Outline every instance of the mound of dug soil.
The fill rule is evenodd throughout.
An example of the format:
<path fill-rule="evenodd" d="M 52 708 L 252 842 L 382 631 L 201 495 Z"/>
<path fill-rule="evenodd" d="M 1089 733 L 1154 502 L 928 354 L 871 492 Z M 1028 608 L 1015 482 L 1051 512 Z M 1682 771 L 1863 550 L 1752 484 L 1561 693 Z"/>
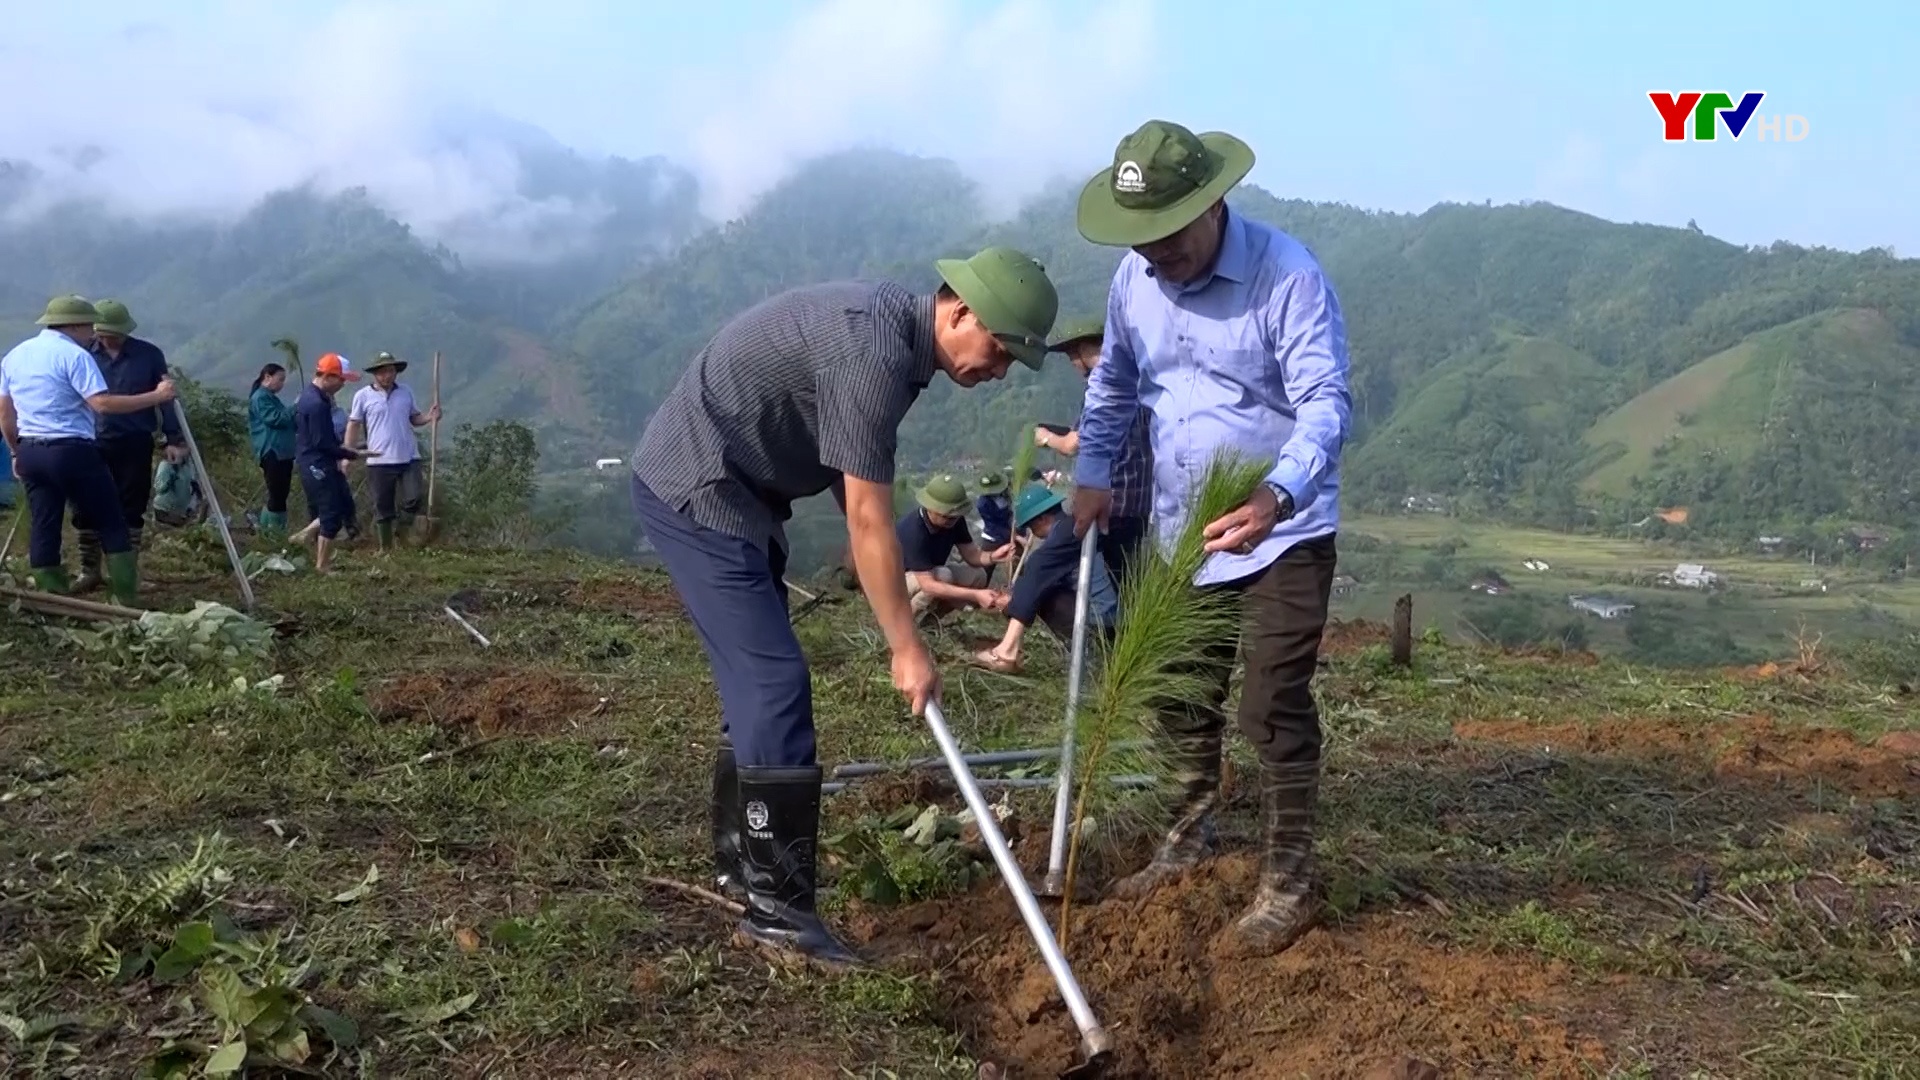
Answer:
<path fill-rule="evenodd" d="M 392 680 L 370 697 L 375 714 L 383 719 L 434 723 L 446 727 L 468 727 L 483 735 L 552 733 L 570 730 L 573 722 L 590 714 L 600 704 L 597 695 L 576 681 L 550 673 L 464 673 L 414 673 Z"/>
<path fill-rule="evenodd" d="M 1076 911 L 1067 955 L 1096 1012 L 1117 1041 L 1114 1078 L 1216 1077 L 1229 1078 L 1527 1075 L 1576 1077 L 1605 1059 L 1600 1042 L 1572 1031 L 1563 1018 L 1576 1008 L 1559 966 L 1438 948 L 1392 916 L 1371 917 L 1339 929 L 1317 928 L 1279 957 L 1235 958 L 1227 932 L 1253 891 L 1255 866 L 1247 857 L 1227 857 L 1140 904 L 1114 900 Z M 1075 1060 L 1079 1037 L 1004 887 L 996 881 L 963 898 L 916 905 L 895 913 L 866 909 L 852 920 L 853 936 L 878 958 L 943 973 L 961 987 L 953 1014 L 976 1056 L 1002 1067 L 1009 1078 L 1056 1076 Z"/>
<path fill-rule="evenodd" d="M 1869 798 L 1920 794 L 1920 756 L 1903 752 L 1904 742 L 1891 737 L 1874 744 L 1863 743 L 1847 731 L 1835 728 L 1779 724 L 1769 717 L 1757 716 L 1725 721 L 1695 722 L 1674 719 L 1612 718 L 1586 723 L 1540 723 L 1523 720 L 1464 721 L 1453 726 L 1456 737 L 1531 748 L 1547 747 L 1597 755 L 1620 755 L 1644 759 L 1676 754 L 1701 763 L 1718 775 L 1771 781 L 1816 779 Z"/>

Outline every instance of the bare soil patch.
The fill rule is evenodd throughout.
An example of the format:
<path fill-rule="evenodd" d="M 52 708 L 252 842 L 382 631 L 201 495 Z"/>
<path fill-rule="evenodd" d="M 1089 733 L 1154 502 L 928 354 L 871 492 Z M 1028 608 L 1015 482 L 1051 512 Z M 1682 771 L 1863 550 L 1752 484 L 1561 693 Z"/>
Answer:
<path fill-rule="evenodd" d="M 383 719 L 432 723 L 451 728 L 470 728 L 482 735 L 511 734 L 552 734 L 570 731 L 576 721 L 593 714 L 601 700 L 590 688 L 567 676 L 546 672 L 493 673 L 487 672 L 426 672 L 404 675 L 386 684 L 370 697 L 375 714 Z"/>
<path fill-rule="evenodd" d="M 1607 1059 L 1603 1045 L 1572 1018 L 1594 1011 L 1559 964 L 1444 948 L 1426 940 L 1406 917 L 1371 916 L 1339 929 L 1318 928 L 1276 958 L 1235 957 L 1227 931 L 1253 891 L 1255 865 L 1249 857 L 1224 857 L 1145 902 L 1107 901 L 1076 910 L 1068 955 L 1099 1016 L 1119 1042 L 1112 1077 L 1195 1076 L 1239 1078 L 1429 1075 L 1422 1066 L 1437 1066 L 1447 1075 L 1581 1076 Z M 959 985 L 952 1016 L 976 1055 L 1003 1068 L 1008 1078 L 1053 1076 L 1072 1063 L 1079 1038 L 1005 889 L 995 882 L 964 897 L 915 905 L 897 911 L 857 913 L 849 925 L 871 954 L 895 963 L 942 971 Z"/>
<path fill-rule="evenodd" d="M 627 578 L 604 577 L 582 581 L 569 590 L 567 598 L 570 603 L 591 609 L 624 614 L 683 616 L 686 609 L 678 595 L 663 582 L 653 583 Z"/>
<path fill-rule="evenodd" d="M 1908 741 L 1895 739 L 1869 744 L 1838 728 L 1780 724 L 1768 716 L 1698 723 L 1654 718 L 1609 718 L 1591 722 L 1541 723 L 1524 720 L 1463 721 L 1453 726 L 1456 737 L 1530 748 L 1550 747 L 1590 754 L 1645 759 L 1677 754 L 1704 763 L 1717 775 L 1750 780 L 1782 781 L 1815 779 L 1868 798 L 1920 795 L 1920 757 Z"/>

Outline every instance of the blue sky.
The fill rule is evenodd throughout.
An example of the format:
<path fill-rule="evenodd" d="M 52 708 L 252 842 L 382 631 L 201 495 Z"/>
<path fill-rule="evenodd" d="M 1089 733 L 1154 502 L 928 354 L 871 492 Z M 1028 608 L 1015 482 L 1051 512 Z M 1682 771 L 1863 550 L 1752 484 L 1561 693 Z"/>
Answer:
<path fill-rule="evenodd" d="M 44 5 L 21 14 L 0 48 L 0 100 L 34 100 L 55 84 L 76 110 L 0 110 L 0 156 L 44 157 L 73 134 L 70 115 L 117 117 L 102 136 L 132 182 L 120 193 L 134 210 L 229 206 L 312 174 L 334 184 L 366 183 L 413 216 L 505 197 L 497 160 L 452 160 L 429 144 L 429 119 L 450 106 L 487 108 L 540 126 L 580 149 L 637 156 L 662 152 L 697 169 L 715 214 L 736 214 L 806 156 L 860 142 L 956 157 L 1006 207 L 1058 175 L 1084 176 L 1106 163 L 1117 137 L 1148 116 L 1236 132 L 1257 150 L 1254 180 L 1278 194 L 1410 212 L 1444 201 L 1546 200 L 1617 220 L 1686 223 L 1739 243 L 1794 242 L 1920 254 L 1920 203 L 1909 194 L 1920 162 L 1920 5 L 1890 3 L 1607 5 L 1407 2 L 1333 6 L 1226 0 L 1186 7 L 1161 0 L 843 0 L 686 5 L 494 0 L 295 0 L 280 4 L 187 0 L 163 6 L 125 1 L 90 5 L 90 17 L 129 59 L 78 86 L 62 74 L 69 17 Z M 1799 143 L 1663 144 L 1649 89 L 1765 91 L 1759 112 L 1806 116 L 1810 137 Z"/>

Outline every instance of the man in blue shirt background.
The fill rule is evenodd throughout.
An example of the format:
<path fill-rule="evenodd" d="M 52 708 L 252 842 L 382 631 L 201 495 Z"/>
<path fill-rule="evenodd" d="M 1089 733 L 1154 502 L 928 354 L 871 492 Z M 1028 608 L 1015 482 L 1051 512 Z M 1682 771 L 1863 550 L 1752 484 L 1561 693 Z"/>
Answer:
<path fill-rule="evenodd" d="M 1135 420 L 1110 468 L 1112 511 L 1096 543 L 1115 581 L 1124 580 L 1130 563 L 1146 536 L 1152 505 L 1152 461 L 1149 440 L 1150 414 L 1143 408 L 1136 412 Z M 1050 350 L 1064 354 L 1083 378 L 1089 378 L 1100 359 L 1104 337 L 1104 319 L 1086 318 L 1069 323 L 1049 341 Z M 1039 425 L 1035 431 L 1035 445 L 1068 456 L 1077 456 L 1081 439 L 1077 428 L 1056 430 L 1054 425 Z"/>
<path fill-rule="evenodd" d="M 1348 349 L 1340 303 L 1313 255 L 1291 235 L 1231 211 L 1223 198 L 1251 169 L 1255 155 L 1243 141 L 1222 132 L 1196 134 L 1176 124 L 1152 120 L 1119 142 L 1111 166 L 1088 181 L 1079 200 L 1076 223 L 1085 239 L 1128 248 L 1110 287 L 1103 357 L 1090 378 L 1080 437 L 1074 510 L 1078 532 L 1111 516 L 1114 461 L 1140 406 L 1150 409 L 1156 528 L 1163 545 L 1184 528 L 1190 498 L 1216 454 L 1230 449 L 1273 465 L 1246 503 L 1204 527 L 1210 554 L 1194 584 L 1238 592 L 1243 605 L 1246 674 L 1237 719 L 1261 759 L 1263 857 L 1256 897 L 1233 931 L 1240 952 L 1269 953 L 1286 948 L 1313 924 L 1313 832 L 1322 736 L 1311 687 L 1334 574 L 1339 458 L 1349 428 Z M 1143 896 L 1212 853 L 1225 701 L 1238 644 L 1227 640 L 1211 653 L 1211 700 L 1161 708 L 1180 787 L 1175 822 L 1148 867 L 1115 886 L 1120 895 Z"/>
<path fill-rule="evenodd" d="M 167 460 L 177 465 L 189 457 L 174 408 L 170 405 L 131 413 L 100 415 L 97 426 L 98 449 L 113 479 L 136 559 L 142 547 L 145 517 L 152 499 L 155 432 L 163 434 Z M 110 299 L 97 302 L 92 353 L 111 394 L 129 396 L 150 393 L 170 373 L 163 351 L 151 342 L 132 336 L 137 325 L 125 303 Z M 95 525 L 77 504 L 73 516 L 82 574 L 73 584 L 76 594 L 91 591 L 102 583 L 102 548 Z"/>
<path fill-rule="evenodd" d="M 40 589 L 64 594 L 70 587 L 62 559 L 62 530 L 69 502 L 95 526 L 105 556 L 110 599 L 124 606 L 136 604 L 138 573 L 127 526 L 120 512 L 118 493 L 96 442 L 97 418 L 159 408 L 174 400 L 174 384 L 164 378 L 149 392 L 131 396 L 111 393 L 89 349 L 98 312 L 93 304 L 77 295 L 51 299 L 38 322 L 44 329 L 0 358 L 0 431 L 13 452 L 13 474 L 23 482 L 30 515 L 29 567 Z"/>

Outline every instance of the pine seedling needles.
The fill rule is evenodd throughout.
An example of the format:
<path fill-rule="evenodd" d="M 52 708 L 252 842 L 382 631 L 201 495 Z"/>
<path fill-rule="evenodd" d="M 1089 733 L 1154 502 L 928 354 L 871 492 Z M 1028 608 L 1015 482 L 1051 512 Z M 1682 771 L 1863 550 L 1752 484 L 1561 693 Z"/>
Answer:
<path fill-rule="evenodd" d="M 1079 785 L 1072 816 L 1059 931 L 1062 950 L 1066 948 L 1083 828 L 1093 794 L 1109 798 L 1110 778 L 1122 767 L 1160 777 L 1169 770 L 1152 717 L 1164 703 L 1199 700 L 1213 692 L 1203 663 L 1209 647 L 1237 638 L 1239 607 L 1235 593 L 1194 588 L 1194 579 L 1207 559 L 1205 525 L 1244 503 L 1272 467 L 1229 449 L 1216 454 L 1189 500 L 1181 531 L 1171 549 L 1161 549 L 1150 541 L 1121 584 L 1119 621 L 1112 642 L 1103 649 L 1096 683 L 1075 720 L 1080 759 L 1075 770 Z M 1134 757 L 1112 751 L 1118 743 L 1137 739 L 1156 749 Z"/>

